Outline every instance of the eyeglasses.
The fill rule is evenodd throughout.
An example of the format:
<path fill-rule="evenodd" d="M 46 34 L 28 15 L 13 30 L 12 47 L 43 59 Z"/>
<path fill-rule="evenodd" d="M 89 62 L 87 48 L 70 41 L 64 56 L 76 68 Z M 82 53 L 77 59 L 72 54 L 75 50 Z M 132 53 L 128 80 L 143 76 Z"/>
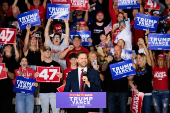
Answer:
<path fill-rule="evenodd" d="M 61 39 L 59 37 L 55 37 L 52 39 Z"/>

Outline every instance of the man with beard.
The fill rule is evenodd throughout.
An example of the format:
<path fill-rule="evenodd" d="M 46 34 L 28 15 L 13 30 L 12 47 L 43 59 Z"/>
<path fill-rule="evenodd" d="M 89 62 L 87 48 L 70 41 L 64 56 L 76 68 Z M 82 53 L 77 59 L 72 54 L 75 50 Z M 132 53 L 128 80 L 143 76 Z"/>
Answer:
<path fill-rule="evenodd" d="M 99 11 L 96 15 L 96 23 L 91 24 L 89 28 L 90 28 L 91 32 L 91 37 L 93 41 L 92 46 L 93 44 L 93 48 L 94 47 L 97 45 L 101 42 L 100 37 L 100 32 L 104 31 L 104 27 L 108 25 L 104 24 L 104 13 L 100 11 L 100 13 Z"/>
<path fill-rule="evenodd" d="M 64 92 L 70 92 L 71 88 L 72 90 L 72 92 L 100 92 L 101 90 L 101 82 L 99 74 L 99 72 L 93 69 L 89 68 L 87 68 L 88 58 L 87 53 L 82 51 L 81 51 L 77 53 L 77 59 L 76 59 L 78 63 L 78 69 L 75 70 L 68 73 L 68 75 L 66 79 L 66 84 L 64 90 Z M 69 113 L 88 113 L 89 111 L 93 111 L 96 109 L 79 108 L 75 108 L 77 109 L 69 109 L 71 110 L 67 112 Z M 84 74 L 86 71 L 87 75 L 85 76 Z"/>
<path fill-rule="evenodd" d="M 123 78 L 116 80 L 113 81 L 112 76 L 109 65 L 123 61 L 124 61 L 121 57 L 121 53 L 122 51 L 120 46 L 116 45 L 114 48 L 114 58 L 110 57 L 108 57 L 106 63 L 102 65 L 102 71 L 104 71 L 105 75 L 105 88 L 107 95 L 107 101 L 108 109 L 108 113 L 116 113 L 117 111 L 117 107 L 119 112 L 120 113 L 126 113 L 128 98 L 128 78 Z M 118 108 L 117 106 L 118 104 Z"/>

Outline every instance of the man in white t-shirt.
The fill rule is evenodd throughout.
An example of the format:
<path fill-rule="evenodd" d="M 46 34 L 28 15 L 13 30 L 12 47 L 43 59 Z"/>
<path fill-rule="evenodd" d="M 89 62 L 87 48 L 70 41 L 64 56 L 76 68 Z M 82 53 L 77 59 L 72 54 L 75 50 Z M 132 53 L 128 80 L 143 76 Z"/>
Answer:
<path fill-rule="evenodd" d="M 45 36 L 45 46 L 50 46 L 51 48 L 51 53 L 52 51 L 51 58 L 51 59 L 57 62 L 61 65 L 61 70 L 64 71 L 62 70 L 66 69 L 66 60 L 60 59 L 59 60 L 59 55 L 64 49 L 68 47 L 69 43 L 68 41 L 69 37 L 69 27 L 68 20 L 65 19 L 64 22 L 65 22 L 65 26 L 66 30 L 65 29 L 66 33 L 63 41 L 60 45 L 60 43 L 62 39 L 61 40 L 61 35 L 59 33 L 55 33 L 53 37 L 52 38 L 52 42 L 50 39 L 49 32 L 49 28 L 53 19 L 50 18 L 50 20 L 49 18 L 45 29 L 45 34 L 44 32 Z"/>

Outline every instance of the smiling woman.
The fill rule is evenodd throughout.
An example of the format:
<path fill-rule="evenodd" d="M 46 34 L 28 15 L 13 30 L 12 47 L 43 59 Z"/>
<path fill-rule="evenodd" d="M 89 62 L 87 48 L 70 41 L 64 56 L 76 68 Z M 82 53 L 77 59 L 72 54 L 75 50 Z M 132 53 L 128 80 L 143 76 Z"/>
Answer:
<path fill-rule="evenodd" d="M 23 53 L 24 51 L 24 56 L 27 58 L 29 65 L 38 65 L 41 61 L 42 59 L 43 61 L 43 56 L 41 55 L 43 51 L 40 49 L 39 50 L 38 41 L 38 37 L 36 37 L 37 35 L 36 36 L 34 32 L 30 37 L 29 34 L 31 26 L 29 25 L 27 25 L 26 30 L 27 28 L 27 33 L 25 37 L 24 44 Z"/>
<path fill-rule="evenodd" d="M 27 113 L 25 112 L 33 113 L 34 103 L 34 96 L 33 94 L 25 93 L 20 92 L 19 94 L 17 91 L 15 99 L 16 105 L 16 109 L 17 113 L 21 113 L 23 112 Z M 31 68 L 26 67 L 28 66 L 27 58 L 23 57 L 21 60 L 20 64 L 21 66 L 20 68 L 15 70 L 15 74 L 16 76 L 20 76 L 28 78 L 32 78 L 35 79 L 34 75 L 35 73 L 35 71 Z M 21 88 L 26 89 L 28 90 L 32 87 L 31 83 L 23 81 L 21 81 L 17 80 L 17 84 L 19 84 L 18 87 L 23 87 Z M 15 80 L 16 82 L 17 77 L 13 80 L 13 84 L 15 85 Z M 37 83 L 33 83 L 34 86 L 36 84 L 37 86 Z"/>

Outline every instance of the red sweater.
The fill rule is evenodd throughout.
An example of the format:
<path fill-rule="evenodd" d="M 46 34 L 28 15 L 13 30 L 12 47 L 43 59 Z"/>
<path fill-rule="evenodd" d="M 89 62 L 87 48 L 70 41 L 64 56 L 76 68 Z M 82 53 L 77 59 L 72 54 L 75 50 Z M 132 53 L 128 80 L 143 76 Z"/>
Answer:
<path fill-rule="evenodd" d="M 109 0 L 109 12 L 112 22 L 112 27 L 116 22 L 117 24 L 117 14 L 113 8 L 113 4 L 112 0 Z M 116 11 L 119 12 L 119 10 Z"/>
<path fill-rule="evenodd" d="M 23 74 L 23 77 L 31 78 L 35 79 L 34 75 L 35 73 L 35 71 L 31 68 L 27 67 L 27 69 L 26 70 L 22 70 L 21 66 L 20 68 L 15 70 L 14 69 L 15 73 L 15 77 L 16 76 L 14 80 L 12 80 L 13 84 L 15 84 L 16 77 L 19 76 L 19 69 L 21 70 Z"/>

